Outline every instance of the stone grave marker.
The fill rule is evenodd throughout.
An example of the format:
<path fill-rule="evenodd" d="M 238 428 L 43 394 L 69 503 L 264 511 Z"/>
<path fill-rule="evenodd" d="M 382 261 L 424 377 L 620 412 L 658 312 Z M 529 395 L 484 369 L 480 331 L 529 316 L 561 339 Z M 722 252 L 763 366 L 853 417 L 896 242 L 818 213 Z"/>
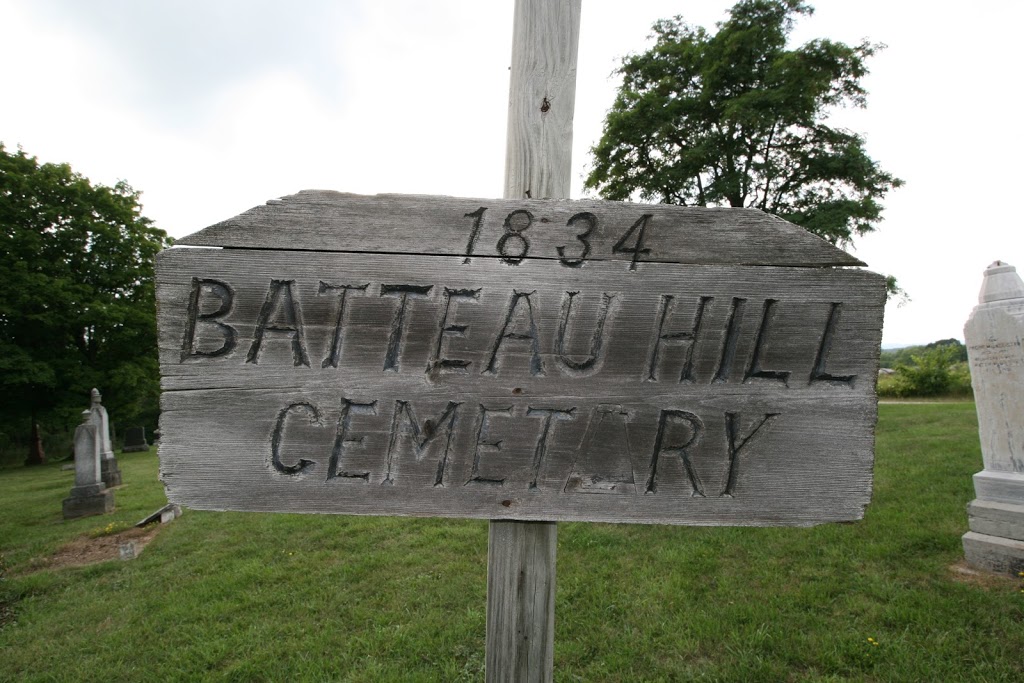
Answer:
<path fill-rule="evenodd" d="M 66 520 L 112 512 L 114 508 L 113 492 L 108 489 L 102 481 L 101 470 L 101 441 L 90 410 L 85 410 L 82 416 L 82 422 L 76 429 L 74 436 L 75 468 L 75 484 L 71 490 L 70 496 L 63 501 L 63 515 Z"/>
<path fill-rule="evenodd" d="M 150 444 L 147 442 L 144 427 L 130 427 L 125 431 L 124 444 L 122 450 L 124 452 L 142 452 L 150 450 Z"/>
<path fill-rule="evenodd" d="M 28 466 L 40 465 L 45 464 L 47 460 L 43 446 L 38 423 L 33 422 L 31 429 L 29 452 L 24 464 Z"/>
<path fill-rule="evenodd" d="M 997 261 L 985 270 L 979 301 L 964 328 L 977 412 L 984 470 L 974 475 L 976 498 L 968 507 L 970 531 L 963 536 L 965 556 L 971 564 L 991 571 L 1014 574 L 1024 570 L 1024 346 L 1024 284 L 1013 266 Z"/>
<path fill-rule="evenodd" d="M 111 488 L 121 485 L 122 481 L 121 474 L 118 463 L 112 449 L 109 418 L 106 410 L 102 403 L 102 398 L 98 389 L 93 388 L 91 394 L 90 422 L 95 426 L 98 435 L 101 460 L 102 479 L 107 488 Z"/>

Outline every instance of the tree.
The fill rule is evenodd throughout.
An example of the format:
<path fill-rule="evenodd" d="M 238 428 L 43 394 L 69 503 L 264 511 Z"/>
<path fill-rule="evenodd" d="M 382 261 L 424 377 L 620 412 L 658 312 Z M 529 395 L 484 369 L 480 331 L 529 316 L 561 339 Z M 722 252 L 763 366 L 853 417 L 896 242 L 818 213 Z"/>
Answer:
<path fill-rule="evenodd" d="M 0 413 L 8 431 L 16 419 L 27 433 L 31 422 L 47 417 L 60 431 L 73 427 L 79 412 L 88 406 L 90 388 L 100 387 L 106 404 L 118 422 L 142 422 L 153 426 L 158 410 L 159 386 L 157 358 L 153 261 L 156 253 L 171 243 L 166 234 L 141 215 L 138 192 L 122 181 L 111 187 L 92 184 L 65 164 L 40 164 L 21 150 L 10 154 L 0 142 Z"/>
<path fill-rule="evenodd" d="M 814 11 L 800 0 L 740 0 L 714 34 L 686 24 L 680 16 L 653 24 L 655 43 L 647 52 L 626 57 L 618 71 L 623 80 L 599 141 L 592 149 L 593 163 L 585 184 L 607 199 L 654 201 L 682 205 L 752 207 L 780 216 L 836 244 L 845 245 L 855 236 L 874 230 L 883 210 L 879 200 L 903 181 L 885 172 L 867 155 L 861 135 L 825 124 L 830 110 L 840 106 L 865 107 L 867 95 L 860 82 L 868 72 L 864 62 L 883 46 L 865 42 L 852 46 L 822 38 L 790 50 L 786 44 L 796 18 Z"/>
<path fill-rule="evenodd" d="M 899 364 L 896 368 L 895 392 L 897 396 L 910 396 L 923 397 L 949 395 L 971 395 L 971 381 L 967 362 L 957 360 L 959 349 L 957 345 L 939 343 L 926 346 L 921 352 L 911 355 L 911 364 Z"/>

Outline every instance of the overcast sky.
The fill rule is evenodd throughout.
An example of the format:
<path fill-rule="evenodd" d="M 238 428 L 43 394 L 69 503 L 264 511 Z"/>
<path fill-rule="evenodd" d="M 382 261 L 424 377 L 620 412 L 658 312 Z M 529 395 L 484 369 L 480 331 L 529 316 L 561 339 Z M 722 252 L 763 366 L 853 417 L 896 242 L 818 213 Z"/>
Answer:
<path fill-rule="evenodd" d="M 4 65 L 0 111 L 0 141 L 12 149 L 19 145 L 42 161 L 65 162 L 94 181 L 110 185 L 123 178 L 143 193 L 144 214 L 178 238 L 278 196 L 312 188 L 362 193 L 395 192 L 496 198 L 502 190 L 513 0 L 299 0 L 289 3 L 267 0 L 0 0 L 0 64 Z M 866 136 L 869 154 L 908 184 L 887 198 L 885 218 L 877 234 L 857 240 L 853 252 L 876 271 L 897 275 L 912 301 L 887 308 L 883 343 L 888 347 L 958 337 L 976 299 L 984 268 L 996 258 L 1024 268 L 1024 230 L 1015 216 L 1024 146 L 1019 130 L 1020 28 L 1024 23 L 1024 1 L 817 0 L 815 15 L 798 22 L 794 43 L 824 36 L 854 44 L 865 37 L 889 46 L 870 61 L 868 109 L 839 111 L 832 120 Z M 582 179 L 618 82 L 611 74 L 623 55 L 645 49 L 653 21 L 681 13 L 690 23 L 712 28 L 732 3 L 724 0 L 583 0 L 577 89 L 572 197 L 582 197 Z"/>

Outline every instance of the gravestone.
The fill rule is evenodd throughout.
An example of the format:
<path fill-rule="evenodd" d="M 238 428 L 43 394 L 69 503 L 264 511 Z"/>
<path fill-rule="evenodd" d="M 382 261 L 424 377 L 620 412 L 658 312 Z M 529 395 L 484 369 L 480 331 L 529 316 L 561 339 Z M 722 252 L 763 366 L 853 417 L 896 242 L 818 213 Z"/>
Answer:
<path fill-rule="evenodd" d="M 142 452 L 150 450 L 150 446 L 146 439 L 144 427 L 136 427 L 128 428 L 125 433 L 123 452 Z"/>
<path fill-rule="evenodd" d="M 91 411 L 90 423 L 96 427 L 99 441 L 99 446 L 101 457 L 101 469 L 103 482 L 109 489 L 121 485 L 122 481 L 121 473 L 111 445 L 109 417 L 105 408 L 102 404 L 102 398 L 98 389 L 94 388 L 91 393 Z"/>
<path fill-rule="evenodd" d="M 979 301 L 964 328 L 977 411 L 984 470 L 974 475 L 976 498 L 968 507 L 970 531 L 962 537 L 966 558 L 973 565 L 996 572 L 1016 573 L 1024 570 L 1024 347 L 1024 284 L 1013 266 L 997 261 L 985 270 Z"/>
<path fill-rule="evenodd" d="M 41 438 L 38 423 L 33 422 L 31 430 L 29 454 L 25 462 L 26 466 L 46 464 L 46 458 Z"/>
<path fill-rule="evenodd" d="M 87 516 L 109 513 L 114 509 L 113 493 L 103 483 L 101 475 L 101 456 L 100 447 L 101 441 L 96 425 L 92 422 L 92 412 L 87 410 L 82 413 L 82 423 L 76 429 L 74 436 L 75 466 L 75 484 L 71 490 L 70 496 L 63 501 L 63 518 L 74 519 Z"/>

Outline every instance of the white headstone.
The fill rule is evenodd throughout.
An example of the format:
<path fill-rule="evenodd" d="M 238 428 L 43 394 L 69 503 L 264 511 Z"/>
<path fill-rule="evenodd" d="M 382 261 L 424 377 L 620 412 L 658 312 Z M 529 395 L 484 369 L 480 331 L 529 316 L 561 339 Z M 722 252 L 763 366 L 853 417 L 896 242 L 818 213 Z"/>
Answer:
<path fill-rule="evenodd" d="M 100 453 L 102 478 L 104 483 L 109 489 L 121 485 L 122 479 L 120 470 L 112 449 L 110 433 L 109 418 L 106 410 L 102 403 L 102 398 L 98 389 L 93 388 L 91 394 L 90 424 L 95 425 Z"/>
<path fill-rule="evenodd" d="M 96 426 L 98 431 L 100 442 L 100 449 L 101 457 L 105 459 L 113 458 L 114 456 L 112 449 L 109 427 L 109 418 L 106 410 L 102 403 L 102 398 L 98 389 L 93 388 L 91 394 L 91 417 L 90 422 Z"/>
<path fill-rule="evenodd" d="M 1024 569 L 1024 345 L 1024 283 L 1013 266 L 997 261 L 986 269 L 979 300 L 964 328 L 977 410 L 984 470 L 974 475 L 976 498 L 968 507 L 971 531 L 962 538 L 967 559 L 974 564 L 994 571 L 1015 573 Z"/>
<path fill-rule="evenodd" d="M 101 472 L 99 443 L 96 426 L 91 423 L 91 410 L 83 410 L 82 415 L 82 422 L 76 429 L 74 436 L 75 468 L 75 487 L 81 487 L 93 486 L 101 482 Z"/>
<path fill-rule="evenodd" d="M 93 421 L 94 415 L 89 409 L 82 412 L 82 422 L 76 429 L 74 436 L 75 466 L 75 484 L 68 497 L 63 502 L 63 515 L 65 519 L 70 519 L 111 512 L 114 506 L 112 492 L 108 490 L 102 479 L 102 465 L 99 432 Z"/>

